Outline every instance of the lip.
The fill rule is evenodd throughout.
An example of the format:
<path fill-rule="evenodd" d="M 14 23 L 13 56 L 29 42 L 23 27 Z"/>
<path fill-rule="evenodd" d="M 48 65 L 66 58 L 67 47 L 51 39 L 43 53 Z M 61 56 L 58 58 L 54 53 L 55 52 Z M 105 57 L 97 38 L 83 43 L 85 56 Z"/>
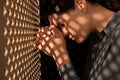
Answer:
<path fill-rule="evenodd" d="M 73 40 L 76 40 L 76 37 L 73 35 L 69 34 L 69 38 Z"/>

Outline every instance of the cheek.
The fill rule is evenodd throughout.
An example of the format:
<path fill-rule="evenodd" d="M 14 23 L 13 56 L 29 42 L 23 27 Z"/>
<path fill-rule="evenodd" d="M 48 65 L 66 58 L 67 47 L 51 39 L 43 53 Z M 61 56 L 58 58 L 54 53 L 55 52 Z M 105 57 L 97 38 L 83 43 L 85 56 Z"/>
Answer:
<path fill-rule="evenodd" d="M 81 31 L 79 34 L 79 36 L 77 42 L 80 43 L 84 42 L 88 37 L 89 36 L 89 32 L 85 31 Z"/>
<path fill-rule="evenodd" d="M 71 21 L 67 24 L 74 30 L 79 30 L 80 28 L 80 24 L 79 24 L 74 21 Z"/>
<path fill-rule="evenodd" d="M 83 37 L 87 36 L 88 32 L 87 34 L 87 30 L 81 30 L 79 33 L 81 37 Z"/>
<path fill-rule="evenodd" d="M 73 35 L 77 35 L 78 32 L 82 30 L 79 29 L 81 29 L 79 24 L 74 21 L 70 21 L 68 24 L 68 27 L 67 28 L 69 32 Z"/>
<path fill-rule="evenodd" d="M 76 22 L 80 23 L 78 24 L 83 24 L 84 25 L 88 23 L 88 20 L 84 17 L 78 17 L 74 20 L 76 20 Z"/>
<path fill-rule="evenodd" d="M 69 33 L 73 35 L 77 35 L 77 31 L 73 29 L 70 27 L 71 28 L 67 28 Z"/>
<path fill-rule="evenodd" d="M 81 43 L 84 42 L 84 38 L 80 38 L 76 40 L 77 43 Z"/>

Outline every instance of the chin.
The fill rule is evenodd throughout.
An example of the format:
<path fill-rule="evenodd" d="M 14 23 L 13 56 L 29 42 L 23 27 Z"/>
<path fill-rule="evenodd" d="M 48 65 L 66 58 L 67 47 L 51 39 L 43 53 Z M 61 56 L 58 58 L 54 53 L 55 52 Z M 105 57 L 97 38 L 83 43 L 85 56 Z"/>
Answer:
<path fill-rule="evenodd" d="M 78 43 L 82 43 L 86 40 L 82 38 L 78 39 L 75 41 Z"/>

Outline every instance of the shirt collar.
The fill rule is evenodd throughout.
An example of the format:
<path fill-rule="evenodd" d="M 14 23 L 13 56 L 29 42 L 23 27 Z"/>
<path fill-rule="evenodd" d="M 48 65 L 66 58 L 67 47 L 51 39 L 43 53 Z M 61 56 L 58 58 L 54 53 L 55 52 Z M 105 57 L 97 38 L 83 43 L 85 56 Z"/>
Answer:
<path fill-rule="evenodd" d="M 100 37 L 102 40 L 103 38 L 103 37 L 113 30 L 113 28 L 114 30 L 119 23 L 120 25 L 120 11 L 118 11 L 112 18 L 103 31 L 101 32 Z"/>

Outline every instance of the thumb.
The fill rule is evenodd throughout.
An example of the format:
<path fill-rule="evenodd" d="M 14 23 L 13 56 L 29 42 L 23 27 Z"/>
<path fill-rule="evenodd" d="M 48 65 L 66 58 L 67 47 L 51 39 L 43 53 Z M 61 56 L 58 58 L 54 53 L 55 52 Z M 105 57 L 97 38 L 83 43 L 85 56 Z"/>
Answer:
<path fill-rule="evenodd" d="M 58 37 L 62 36 L 61 30 L 60 32 L 57 28 L 52 28 L 51 30 L 52 34 L 54 37 Z"/>
<path fill-rule="evenodd" d="M 55 18 L 51 16 L 48 17 L 48 18 L 50 22 L 50 26 L 51 25 L 57 26 L 57 22 Z"/>

